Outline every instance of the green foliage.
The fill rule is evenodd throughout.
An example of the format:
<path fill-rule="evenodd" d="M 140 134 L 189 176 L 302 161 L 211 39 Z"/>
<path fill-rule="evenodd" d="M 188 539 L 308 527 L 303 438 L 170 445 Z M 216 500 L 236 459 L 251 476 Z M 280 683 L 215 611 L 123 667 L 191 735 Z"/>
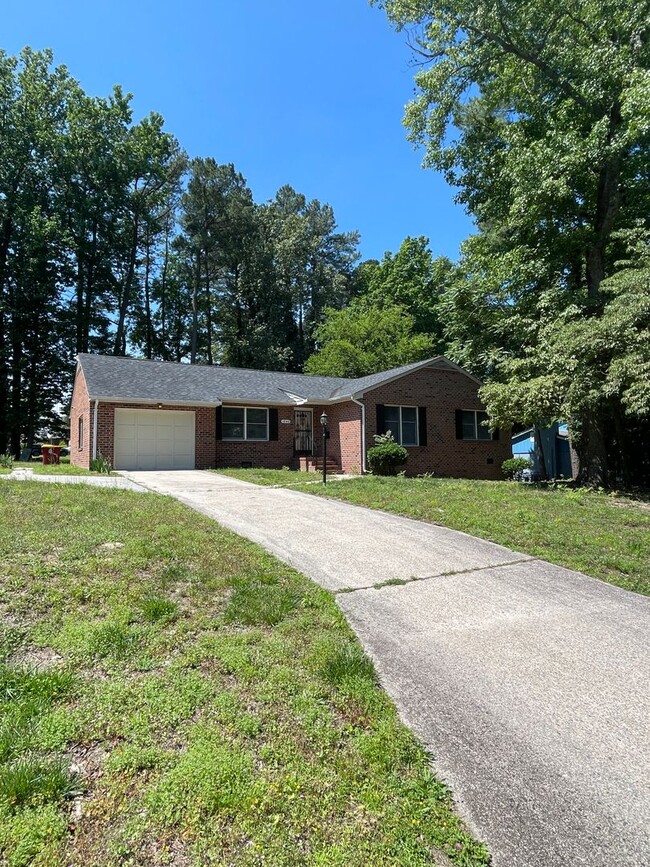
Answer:
<path fill-rule="evenodd" d="M 111 461 L 100 453 L 99 453 L 97 458 L 91 459 L 90 464 L 90 471 L 93 472 L 110 475 L 112 471 Z"/>
<path fill-rule="evenodd" d="M 509 458 L 502 462 L 501 468 L 505 478 L 509 480 L 512 480 L 520 478 L 523 471 L 532 468 L 532 463 L 529 459 L 523 458 Z"/>
<path fill-rule="evenodd" d="M 79 793 L 81 789 L 77 775 L 71 774 L 61 761 L 43 761 L 35 759 L 20 759 L 12 764 L 0 767 L 0 812 L 6 811 L 13 812 L 22 807 L 56 803 Z"/>
<path fill-rule="evenodd" d="M 387 251 L 383 260 L 367 270 L 363 279 L 365 289 L 364 296 L 372 306 L 397 306 L 403 308 L 413 319 L 413 331 L 418 334 L 426 334 L 431 337 L 437 352 L 442 352 L 443 330 L 438 308 L 440 295 L 451 282 L 454 268 L 450 260 L 444 257 L 434 259 L 429 248 L 429 241 L 424 235 L 416 238 L 406 237 L 395 255 Z"/>
<path fill-rule="evenodd" d="M 2 651 L 33 655 L 47 644 L 65 668 L 36 673 L 7 666 L 0 714 L 10 751 L 0 759 L 8 769 L 26 771 L 4 777 L 11 802 L 0 805 L 0 861 L 8 867 L 94 862 L 145 863 L 168 858 L 199 863 L 267 863 L 287 867 L 300 863 L 429 865 L 433 846 L 443 849 L 458 864 L 479 867 L 489 861 L 484 847 L 469 837 L 455 813 L 449 793 L 431 774 L 428 757 L 403 726 L 331 596 L 254 545 L 168 498 L 85 486 L 25 485 L 9 482 L 0 486 L 0 549 L 4 604 L 17 630 Z M 85 788 L 81 823 L 67 801 L 71 781 L 42 771 L 68 768 L 72 760 L 79 765 Z M 74 533 L 58 535 L 54 561 L 51 529 L 74 520 Z M 16 705 L 34 710 L 25 725 L 17 726 Z M 175 616 L 164 603 L 176 599 L 183 616 Z M 105 549 L 105 541 L 120 539 L 124 548 Z M 112 645 L 122 645 L 118 656 L 108 651 Z M 71 684 L 59 679 L 70 671 Z"/>
<path fill-rule="evenodd" d="M 370 471 L 375 475 L 396 475 L 399 470 L 404 466 L 408 458 L 408 451 L 402 446 L 394 442 L 385 442 L 376 445 L 369 449 L 367 455 L 367 460 Z"/>
<path fill-rule="evenodd" d="M 175 618 L 178 610 L 178 605 L 172 600 L 164 596 L 154 594 L 150 594 L 139 602 L 144 620 L 151 623 L 159 621 L 169 621 Z"/>
<path fill-rule="evenodd" d="M 325 307 L 341 308 L 350 297 L 358 234 L 338 231 L 332 207 L 283 186 L 272 201 L 257 205 L 244 179 L 232 164 L 220 165 L 210 158 L 189 160 L 156 112 L 134 122 L 130 97 L 117 86 L 108 97 L 88 96 L 63 66 L 55 66 L 52 52 L 26 49 L 16 58 L 0 52 L 0 109 L 4 122 L 0 131 L 0 224 L 0 451 L 19 455 L 21 442 L 31 443 L 47 432 L 55 440 L 67 433 L 68 420 L 58 408 L 67 401 L 77 352 L 140 353 L 146 358 L 299 370 L 314 347 L 314 331 Z"/>
<path fill-rule="evenodd" d="M 373 684 L 377 683 L 373 665 L 363 650 L 356 642 L 344 641 L 339 641 L 334 643 L 328 643 L 317 649 L 317 667 L 319 675 L 329 683 L 337 685 L 354 678 L 364 679 Z"/>
<path fill-rule="evenodd" d="M 267 625 L 272 626 L 279 623 L 296 608 L 300 600 L 300 596 L 286 587 L 269 582 L 261 581 L 254 579 L 237 582 L 224 613 L 228 622 L 236 622 L 246 625 Z"/>
<path fill-rule="evenodd" d="M 317 352 L 309 358 L 305 366 L 305 372 L 314 375 L 358 377 L 428 358 L 435 354 L 435 345 L 431 336 L 416 333 L 414 329 L 414 318 L 405 309 L 394 306 L 375 307 L 362 298 L 354 300 L 345 310 L 327 310 L 324 322 L 316 330 Z"/>
<path fill-rule="evenodd" d="M 412 139 L 426 146 L 426 163 L 443 171 L 477 224 L 478 232 L 464 244 L 459 269 L 439 300 L 438 313 L 445 322 L 450 356 L 491 383 L 484 393 L 492 420 L 504 424 L 507 418 L 541 425 L 556 418 L 570 421 L 585 481 L 650 478 L 650 466 L 634 464 L 639 447 L 632 433 L 650 426 L 647 404 L 647 317 L 643 274 L 618 277 L 631 233 L 647 227 L 650 129 L 650 43 L 639 36 L 647 25 L 647 7 L 617 0 L 604 6 L 594 0 L 582 0 L 576 8 L 551 8 L 547 0 L 526 3 L 455 0 L 451 4 L 425 0 L 383 0 L 379 3 L 399 28 L 414 28 L 413 41 L 425 59 L 416 76 L 417 95 L 405 115 Z"/>
<path fill-rule="evenodd" d="M 14 460 L 13 456 L 9 454 L 0 454 L 0 467 L 11 470 L 13 468 Z"/>

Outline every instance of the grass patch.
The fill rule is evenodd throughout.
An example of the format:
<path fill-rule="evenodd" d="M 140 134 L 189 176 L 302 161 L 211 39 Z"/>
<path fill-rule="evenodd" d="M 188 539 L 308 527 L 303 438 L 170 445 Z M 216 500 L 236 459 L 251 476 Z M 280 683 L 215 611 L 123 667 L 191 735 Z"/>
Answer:
<path fill-rule="evenodd" d="M 279 470 L 234 470 L 225 471 L 228 475 L 260 484 L 296 487 L 319 496 L 329 496 L 352 503 L 395 513 L 445 526 L 584 573 L 632 591 L 650 595 L 650 502 L 585 489 L 540 488 L 517 483 L 453 479 L 397 478 L 367 476 L 328 482 L 327 486 L 303 484 L 295 481 L 298 472 Z"/>
<path fill-rule="evenodd" d="M 55 803 L 71 797 L 80 791 L 79 782 L 75 774 L 71 773 L 60 760 L 45 761 L 32 758 L 23 758 L 11 765 L 6 764 L 0 767 L 0 812 L 14 813 L 21 807 Z"/>
<path fill-rule="evenodd" d="M 43 465 L 41 461 L 34 461 L 28 462 L 14 461 L 13 466 L 13 470 L 18 469 L 27 469 L 31 470 L 36 474 L 65 475 L 97 475 L 97 473 L 91 473 L 89 470 L 70 464 L 68 459 L 63 458 L 59 464 Z M 12 471 L 8 468 L 0 467 L 0 474 L 8 474 Z"/>
<path fill-rule="evenodd" d="M 454 863 L 470 867 L 488 864 L 487 852 L 461 826 L 446 788 L 432 776 L 427 755 L 404 727 L 330 595 L 265 552 L 170 499 L 126 491 L 4 482 L 0 488 L 0 617 L 7 628 L 0 671 L 0 863 L 15 866 L 206 864 L 344 867 L 430 865 L 435 849 L 445 852 Z M 51 663 L 48 669 L 29 668 L 26 658 Z"/>

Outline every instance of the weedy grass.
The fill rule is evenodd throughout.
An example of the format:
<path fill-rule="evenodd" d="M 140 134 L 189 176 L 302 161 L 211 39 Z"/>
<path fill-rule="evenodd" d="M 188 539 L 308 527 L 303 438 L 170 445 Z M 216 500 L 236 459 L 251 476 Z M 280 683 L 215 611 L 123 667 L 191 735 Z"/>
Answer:
<path fill-rule="evenodd" d="M 36 474 L 73 475 L 97 475 L 86 469 L 72 465 L 67 458 L 62 458 L 60 464 L 43 465 L 40 460 L 27 462 L 14 461 L 12 469 L 4 467 L 0 467 L 0 474 L 7 474 L 16 469 L 30 469 Z"/>
<path fill-rule="evenodd" d="M 427 521 L 464 532 L 587 574 L 631 591 L 650 595 L 650 502 L 588 489 L 542 488 L 519 483 L 433 478 L 378 477 L 366 476 L 320 484 L 308 484 L 309 475 L 287 470 L 234 469 L 222 471 L 234 477 L 259 484 L 294 487 L 319 496 L 326 496 Z"/>
<path fill-rule="evenodd" d="M 156 865 L 346 865 L 430 865 L 437 850 L 457 864 L 472 867 L 489 863 L 485 848 L 467 833 L 454 811 L 448 790 L 431 774 L 428 756 L 399 721 L 369 662 L 329 594 L 257 547 L 168 498 L 115 490 L 5 482 L 0 486 L 0 620 L 0 761 L 0 863 L 7 866 Z"/>

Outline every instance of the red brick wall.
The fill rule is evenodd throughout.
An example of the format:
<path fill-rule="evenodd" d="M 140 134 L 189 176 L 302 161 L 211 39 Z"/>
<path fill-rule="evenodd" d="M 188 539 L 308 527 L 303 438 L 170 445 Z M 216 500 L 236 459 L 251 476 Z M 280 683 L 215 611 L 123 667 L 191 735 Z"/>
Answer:
<path fill-rule="evenodd" d="M 81 368 L 78 364 L 74 382 L 70 415 L 70 463 L 88 469 L 92 447 L 92 426 L 89 396 L 84 376 Z M 79 448 L 79 418 L 83 418 L 83 448 Z"/>
<path fill-rule="evenodd" d="M 129 403 L 100 403 L 98 410 L 98 434 L 97 451 L 114 463 L 114 443 L 115 409 L 119 408 L 193 411 L 195 415 L 195 465 L 197 469 L 206 469 L 215 467 L 216 410 L 211 407 L 183 406 L 171 404 L 154 404 L 148 405 Z"/>
<path fill-rule="evenodd" d="M 324 409 L 328 417 L 328 425 L 330 436 L 327 446 L 328 459 L 334 460 L 344 473 L 360 473 L 362 468 L 361 449 L 361 407 L 350 401 L 337 404 L 315 408 L 314 413 L 315 442 L 314 453 L 319 456 L 322 454 L 322 427 L 320 423 L 320 417 Z"/>
<path fill-rule="evenodd" d="M 216 458 L 218 467 L 239 467 L 244 462 L 251 462 L 253 467 L 274 468 L 290 467 L 294 465 L 294 442 L 293 407 L 278 407 L 278 441 L 236 441 L 220 440 L 216 442 Z"/>
<path fill-rule="evenodd" d="M 485 410 L 478 396 L 478 386 L 472 379 L 456 371 L 431 368 L 424 368 L 367 393 L 364 399 L 366 406 L 366 448 L 374 446 L 373 436 L 376 432 L 376 404 L 422 406 L 426 407 L 427 423 L 427 447 L 408 447 L 409 456 L 405 469 L 408 476 L 432 471 L 439 476 L 484 479 L 502 479 L 501 463 L 512 454 L 510 431 L 501 431 L 499 440 L 457 440 L 455 429 L 455 409 Z"/>

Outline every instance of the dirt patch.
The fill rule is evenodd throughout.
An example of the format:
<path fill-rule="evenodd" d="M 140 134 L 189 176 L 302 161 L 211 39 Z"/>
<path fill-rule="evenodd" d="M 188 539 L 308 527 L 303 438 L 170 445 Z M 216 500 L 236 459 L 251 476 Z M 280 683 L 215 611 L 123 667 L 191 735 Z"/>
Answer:
<path fill-rule="evenodd" d="M 64 662 L 64 657 L 52 649 L 47 647 L 29 647 L 22 649 L 12 657 L 12 664 L 21 666 L 39 671 L 46 671 L 61 666 Z"/>
<path fill-rule="evenodd" d="M 627 500 L 623 501 L 617 500 L 612 500 L 611 505 L 618 508 L 634 508 L 650 514 L 650 502 Z"/>
<path fill-rule="evenodd" d="M 123 549 L 126 543 L 118 542 L 106 542 L 99 545 L 98 548 L 101 550 L 105 550 L 109 551 Z"/>

